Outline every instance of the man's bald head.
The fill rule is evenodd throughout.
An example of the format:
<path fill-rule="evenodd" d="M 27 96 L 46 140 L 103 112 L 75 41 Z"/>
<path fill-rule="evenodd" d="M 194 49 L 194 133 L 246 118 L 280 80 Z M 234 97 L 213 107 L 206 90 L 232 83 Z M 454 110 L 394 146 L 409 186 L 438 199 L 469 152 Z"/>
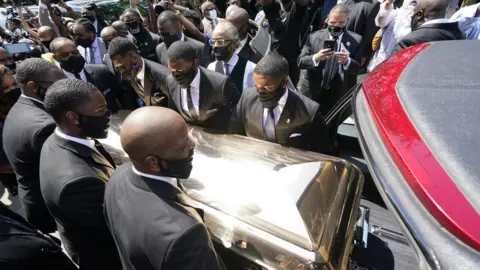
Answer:
<path fill-rule="evenodd" d="M 413 17 L 418 16 L 419 21 L 427 21 L 436 19 L 445 18 L 446 12 L 448 6 L 449 0 L 420 0 L 416 5 L 414 9 L 414 13 Z"/>
<path fill-rule="evenodd" d="M 52 27 L 48 26 L 43 26 L 38 29 L 38 33 L 40 41 L 43 42 L 52 41 L 56 36 L 56 35 Z"/>
<path fill-rule="evenodd" d="M 170 109 L 153 106 L 149 106 L 140 108 L 132 112 L 125 120 L 123 124 L 120 136 L 123 149 L 127 153 L 137 169 L 154 174 L 161 173 L 162 169 L 169 166 L 165 161 L 173 161 L 185 159 L 190 155 L 194 147 L 193 143 L 188 136 L 188 129 L 184 119 L 176 112 Z"/>
<path fill-rule="evenodd" d="M 72 46 L 76 47 L 76 46 L 75 42 L 70 39 L 62 37 L 58 37 L 60 38 L 56 38 L 51 42 L 50 47 L 51 52 L 55 54 L 57 52 L 62 48 L 66 46 Z"/>
<path fill-rule="evenodd" d="M 100 34 L 101 39 L 106 43 L 108 44 L 112 40 L 119 35 L 118 31 L 114 28 L 110 26 L 104 27 Z"/>
<path fill-rule="evenodd" d="M 248 13 L 245 9 L 232 5 L 227 10 L 225 20 L 233 24 L 237 29 L 241 40 L 245 39 L 247 37 L 248 29 L 249 17 Z"/>

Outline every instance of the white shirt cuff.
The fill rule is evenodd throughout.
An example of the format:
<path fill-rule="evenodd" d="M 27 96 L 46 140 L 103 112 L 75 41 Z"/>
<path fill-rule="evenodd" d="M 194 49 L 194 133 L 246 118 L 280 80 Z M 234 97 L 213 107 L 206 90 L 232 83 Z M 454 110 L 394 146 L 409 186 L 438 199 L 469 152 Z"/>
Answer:
<path fill-rule="evenodd" d="M 351 58 L 350 57 L 346 58 L 348 59 L 347 64 L 344 65 L 344 70 L 348 70 L 348 68 L 351 62 Z"/>
<path fill-rule="evenodd" d="M 315 60 L 315 57 L 313 54 L 312 59 L 314 67 L 318 67 L 319 64 L 320 63 Z"/>

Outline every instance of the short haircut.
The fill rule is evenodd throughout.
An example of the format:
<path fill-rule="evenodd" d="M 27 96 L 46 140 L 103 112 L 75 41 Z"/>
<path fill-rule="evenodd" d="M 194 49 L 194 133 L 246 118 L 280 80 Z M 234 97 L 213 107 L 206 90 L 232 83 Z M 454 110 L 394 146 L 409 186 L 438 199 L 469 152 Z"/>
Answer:
<path fill-rule="evenodd" d="M 239 38 L 239 34 L 237 29 L 232 23 L 225 21 L 218 23 L 214 30 L 215 33 L 217 29 L 223 27 L 225 30 L 228 36 L 231 40 L 237 41 L 241 38 Z"/>
<path fill-rule="evenodd" d="M 140 15 L 137 10 L 130 8 L 126 8 L 121 15 L 122 17 L 127 14 L 130 13 L 132 13 L 136 15 L 138 19 L 142 20 L 141 19 Z"/>
<path fill-rule="evenodd" d="M 50 44 L 50 51 L 54 53 L 55 53 L 56 49 L 58 43 L 65 42 L 75 42 L 70 39 L 63 37 L 58 37 L 54 39 L 53 39 L 51 43 Z"/>
<path fill-rule="evenodd" d="M 349 13 L 349 9 L 347 5 L 343 4 L 338 4 L 336 5 L 331 9 L 330 14 L 335 13 L 343 13 L 347 15 L 348 17 Z"/>
<path fill-rule="evenodd" d="M 195 25 L 199 25 L 202 24 L 202 20 L 200 14 L 198 12 L 191 10 L 186 10 L 182 12 L 182 13 L 185 18 L 190 19 L 194 22 Z"/>
<path fill-rule="evenodd" d="M 169 47 L 167 52 L 169 61 L 170 60 L 180 60 L 193 61 L 197 58 L 195 50 L 188 42 L 184 41 L 176 41 Z"/>
<path fill-rule="evenodd" d="M 201 5 L 200 9 L 203 11 L 201 12 L 205 11 L 205 10 L 207 6 L 207 5 L 212 4 L 215 6 L 215 4 L 211 1 L 206 1 Z"/>
<path fill-rule="evenodd" d="M 159 15 L 157 21 L 157 25 L 162 25 L 166 23 L 172 23 L 177 24 L 175 23 L 180 23 L 180 20 L 178 16 L 174 13 L 172 11 L 166 10 Z"/>
<path fill-rule="evenodd" d="M 95 33 L 95 28 L 91 21 L 86 18 L 80 18 L 74 21 L 74 28 L 76 25 L 80 25 L 84 27 L 86 31 Z"/>
<path fill-rule="evenodd" d="M 53 69 L 59 69 L 56 65 L 41 58 L 28 58 L 19 64 L 16 69 L 16 81 L 23 85 L 31 81 L 40 81 L 43 76 L 44 78 L 45 73 Z"/>
<path fill-rule="evenodd" d="M 50 86 L 47 91 L 44 101 L 46 111 L 51 115 L 58 124 L 61 121 L 62 115 L 69 111 L 75 111 L 80 106 L 89 102 L 90 100 L 90 93 L 94 92 L 99 90 L 92 84 L 83 80 L 69 79 L 61 79 Z"/>
<path fill-rule="evenodd" d="M 276 52 L 270 52 L 261 59 L 256 65 L 254 69 L 254 73 L 261 75 L 276 77 L 284 77 L 289 75 L 289 65 L 287 60 Z"/>
<path fill-rule="evenodd" d="M 117 55 L 122 56 L 126 55 L 126 54 L 131 52 L 137 54 L 138 54 L 138 51 L 136 47 L 133 42 L 129 41 L 127 38 L 121 37 L 116 37 L 109 43 L 108 50 L 108 55 L 112 58 Z"/>

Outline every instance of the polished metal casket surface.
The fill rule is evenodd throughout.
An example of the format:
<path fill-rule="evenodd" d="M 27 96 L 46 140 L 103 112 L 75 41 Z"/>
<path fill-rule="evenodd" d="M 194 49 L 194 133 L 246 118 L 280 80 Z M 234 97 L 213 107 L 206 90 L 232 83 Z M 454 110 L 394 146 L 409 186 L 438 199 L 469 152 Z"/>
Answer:
<path fill-rule="evenodd" d="M 190 178 L 182 181 L 188 193 L 205 212 L 205 222 L 215 241 L 267 269 L 326 269 L 345 269 L 350 251 L 363 183 L 363 177 L 356 167 L 338 158 L 286 147 L 242 136 L 222 134 L 196 127 L 190 127 L 190 136 L 196 144 L 192 172 Z M 121 148 L 119 133 L 123 121 L 128 113 L 123 111 L 113 117 L 108 139 L 101 141 L 119 164 L 127 161 L 128 157 Z"/>

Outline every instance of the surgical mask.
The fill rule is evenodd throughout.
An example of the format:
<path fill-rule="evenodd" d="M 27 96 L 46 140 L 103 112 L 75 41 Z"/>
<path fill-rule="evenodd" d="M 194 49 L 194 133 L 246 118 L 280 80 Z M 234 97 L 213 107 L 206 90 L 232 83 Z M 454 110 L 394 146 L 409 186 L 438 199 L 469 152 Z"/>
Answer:
<path fill-rule="evenodd" d="M 261 103 L 264 108 L 271 109 L 275 108 L 278 104 L 278 102 L 281 98 L 285 92 L 285 87 L 281 84 L 272 92 L 258 92 L 258 96 Z"/>
<path fill-rule="evenodd" d="M 192 65 L 192 68 L 182 73 L 177 71 L 173 72 L 172 74 L 177 83 L 181 85 L 183 87 L 188 87 L 193 80 L 196 74 L 196 71 L 194 67 Z"/>
<path fill-rule="evenodd" d="M 79 123 L 78 127 L 83 131 L 84 136 L 92 138 L 106 138 L 108 134 L 108 129 L 110 126 L 111 115 L 110 110 L 102 116 L 89 116 L 78 113 L 79 119 Z"/>
<path fill-rule="evenodd" d="M 88 48 L 93 44 L 94 40 L 95 39 L 87 39 L 76 37 L 75 38 L 76 43 L 84 48 Z"/>
<path fill-rule="evenodd" d="M 163 41 L 167 47 L 167 48 L 175 42 L 180 40 L 180 37 L 179 33 L 176 33 L 172 34 L 168 34 L 162 35 Z"/>
<path fill-rule="evenodd" d="M 167 164 L 168 165 L 164 167 L 160 161 L 163 159 L 157 158 L 159 160 L 159 164 L 161 168 L 161 175 L 176 178 L 187 179 L 190 175 L 191 172 L 193 168 L 192 161 L 193 163 L 193 151 L 191 151 L 188 157 L 184 159 L 172 161 L 172 160 L 162 160 Z"/>
<path fill-rule="evenodd" d="M 15 88 L 13 89 L 12 89 L 5 94 L 7 98 L 10 102 L 14 103 L 18 100 L 22 93 L 20 88 Z"/>
<path fill-rule="evenodd" d="M 80 73 L 83 69 L 85 65 L 85 59 L 80 55 L 71 55 L 69 59 L 65 61 L 60 61 L 60 67 L 64 70 L 68 72 L 76 74 Z"/>
<path fill-rule="evenodd" d="M 213 52 L 215 56 L 215 58 L 219 61 L 227 61 L 231 53 L 229 49 L 229 46 L 225 46 L 223 47 L 215 47 L 213 48 Z"/>
<path fill-rule="evenodd" d="M 208 11 L 209 15 L 210 18 L 213 19 L 217 18 L 217 13 L 216 9 L 213 9 Z"/>
<path fill-rule="evenodd" d="M 335 37 L 339 37 L 345 30 L 345 27 L 334 26 L 330 26 L 329 24 L 328 28 L 328 32 L 329 32 L 331 36 Z"/>

